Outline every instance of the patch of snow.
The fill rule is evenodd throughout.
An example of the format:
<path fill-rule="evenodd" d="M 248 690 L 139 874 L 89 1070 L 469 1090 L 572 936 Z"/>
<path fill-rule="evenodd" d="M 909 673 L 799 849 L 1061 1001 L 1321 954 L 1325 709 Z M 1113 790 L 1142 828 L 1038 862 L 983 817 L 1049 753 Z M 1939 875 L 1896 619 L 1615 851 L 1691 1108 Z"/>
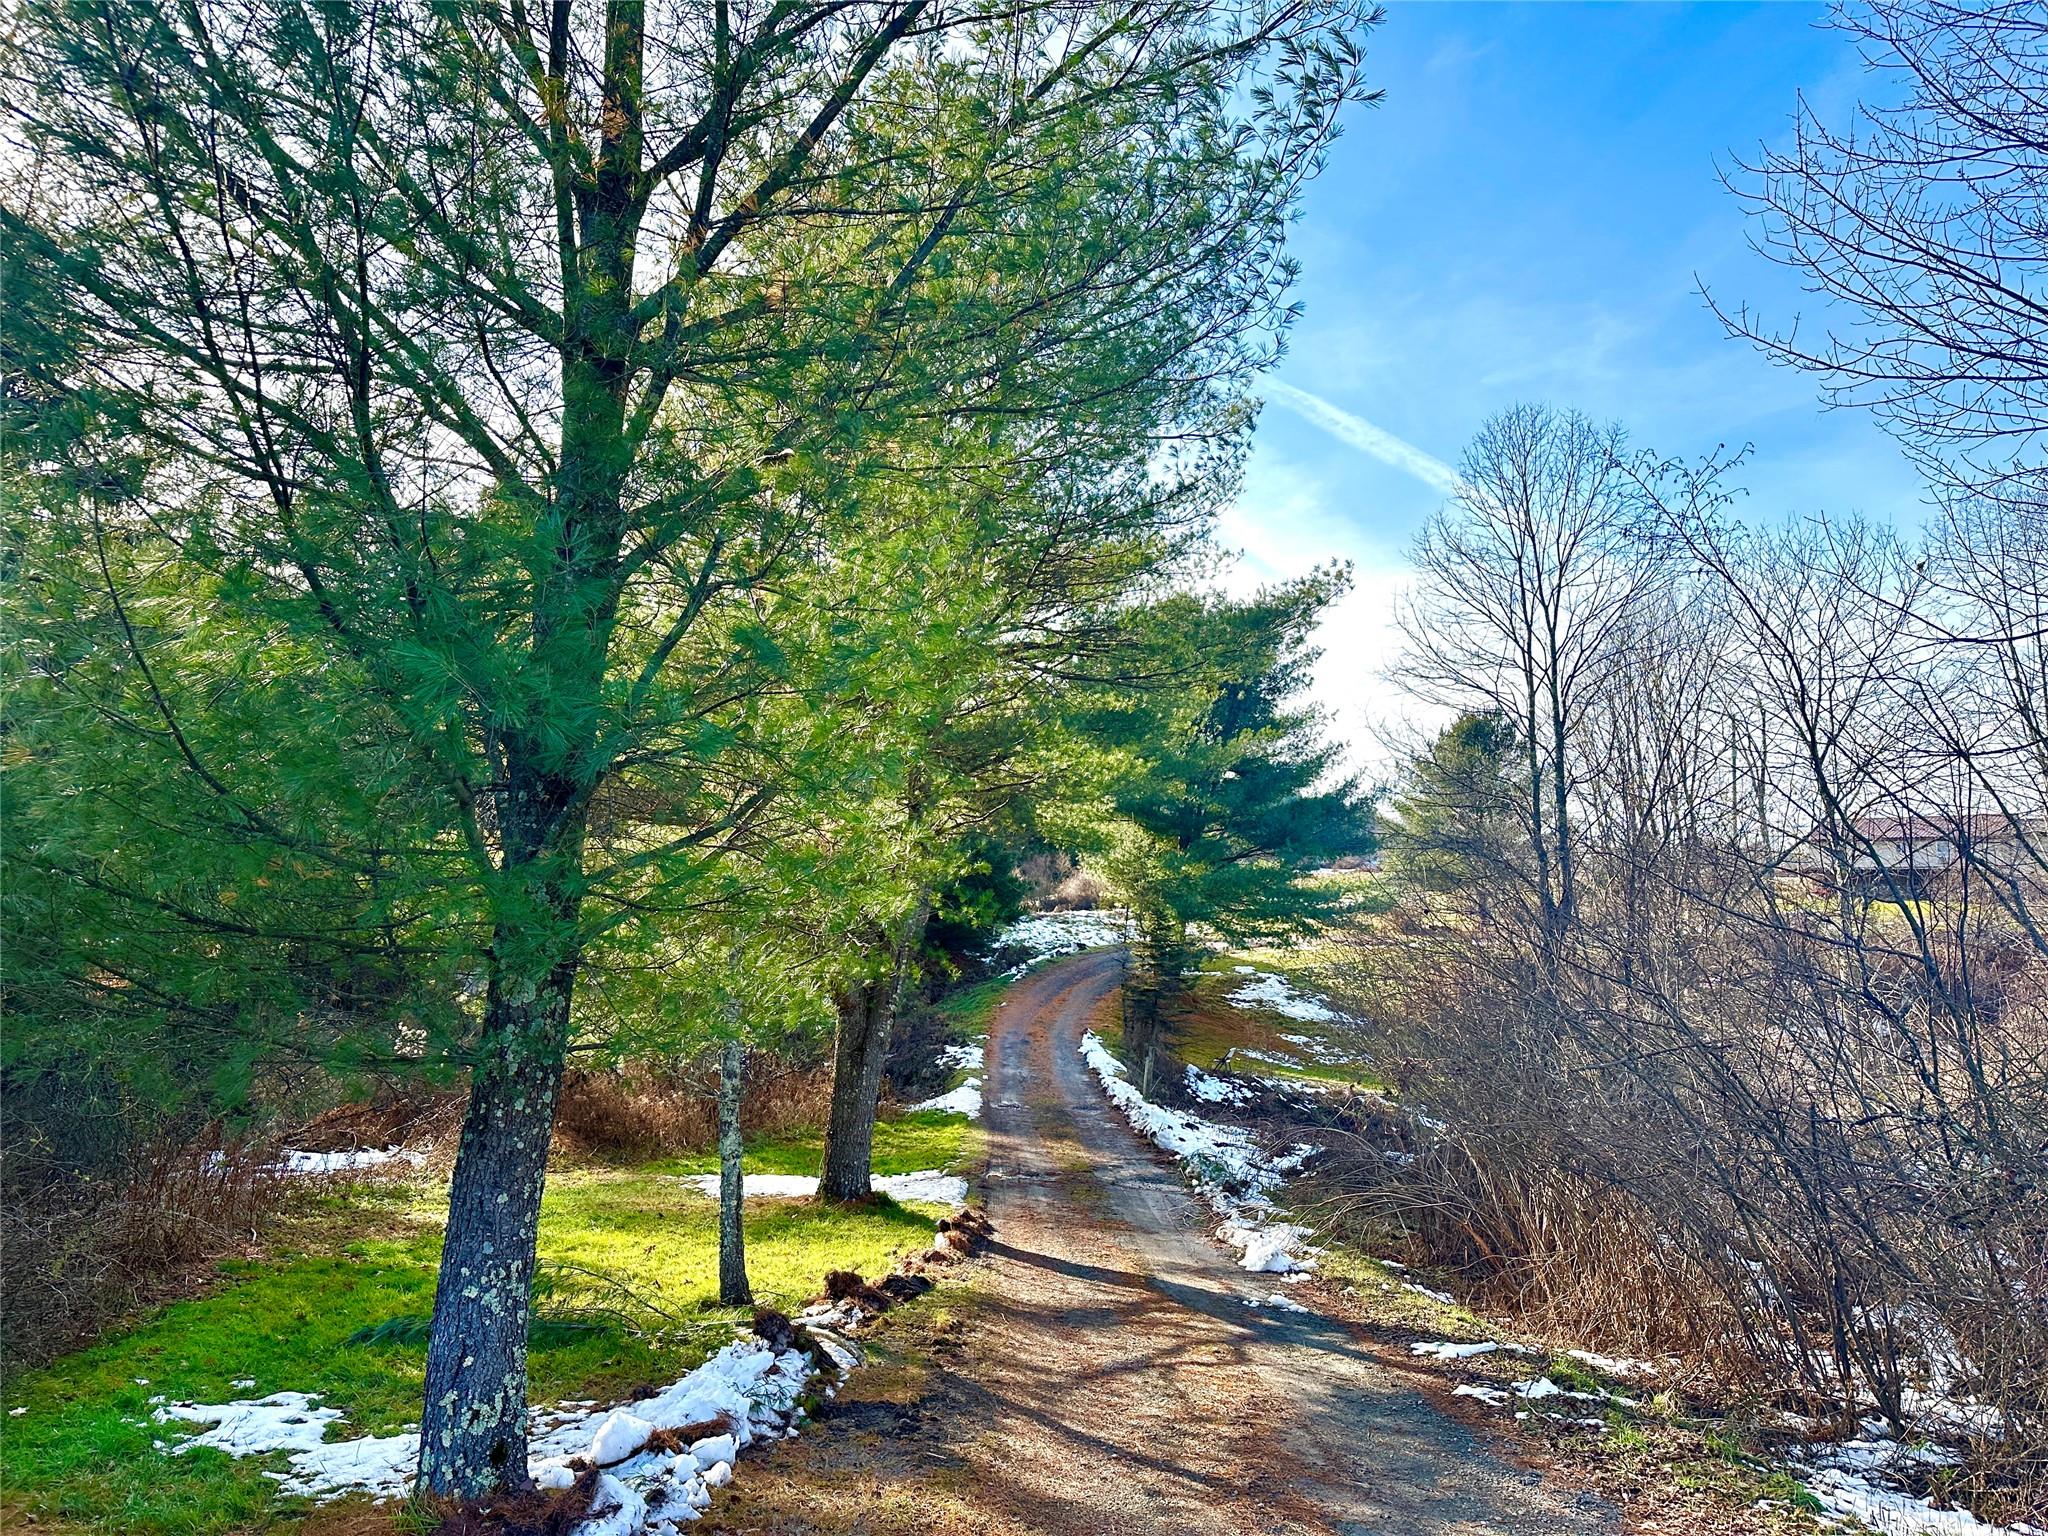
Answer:
<path fill-rule="evenodd" d="M 1003 974 L 1014 978 L 1047 958 L 1125 943 L 1134 928 L 1127 913 L 1119 911 L 1076 911 L 1027 915 L 998 933 L 991 948 L 996 953 L 1015 948 L 1024 950 L 1028 958 Z"/>
<path fill-rule="evenodd" d="M 576 1529 L 579 1536 L 630 1536 L 644 1527 L 648 1511 L 646 1496 L 636 1488 L 609 1474 L 602 1474 L 599 1478 L 588 1514 Z"/>
<path fill-rule="evenodd" d="M 1345 1015 L 1294 988 L 1287 978 L 1275 973 L 1253 970 L 1251 980 L 1240 985 L 1228 995 L 1228 1001 L 1241 1009 L 1274 1012 L 1300 1021 L 1321 1023 L 1350 1022 Z"/>
<path fill-rule="evenodd" d="M 2042 1526 L 2023 1521 L 2007 1526 L 1990 1525 L 1964 1510 L 1942 1510 L 1894 1485 L 1921 1465 L 1954 1465 L 1959 1457 L 1933 1445 L 1906 1446 L 1881 1434 L 1828 1446 L 1807 1448 L 1799 1468 L 1804 1485 L 1830 1515 L 1854 1519 L 1884 1536 L 2044 1536 Z"/>
<path fill-rule="evenodd" d="M 736 1437 L 729 1435 L 719 1435 L 694 1442 L 690 1452 L 700 1471 L 708 1472 L 716 1465 L 723 1463 L 729 1464 L 737 1459 L 738 1445 Z"/>
<path fill-rule="evenodd" d="M 1234 1192 L 1261 1192 L 1277 1185 L 1280 1179 L 1247 1132 L 1150 1102 L 1128 1081 L 1124 1069 L 1092 1031 L 1082 1036 L 1079 1051 L 1102 1085 L 1107 1095 L 1138 1131 L 1156 1145 L 1182 1159 L 1202 1182 L 1223 1186 Z"/>
<path fill-rule="evenodd" d="M 906 1174 L 880 1177 L 871 1181 L 875 1190 L 899 1201 L 959 1206 L 966 1201 L 967 1185 L 965 1178 L 935 1170 L 922 1170 Z M 742 1177 L 742 1198 L 806 1198 L 816 1195 L 818 1178 L 810 1176 L 748 1173 Z M 680 1175 L 678 1181 L 716 1199 L 720 1188 L 720 1174 Z"/>
<path fill-rule="evenodd" d="M 1093 1032 L 1084 1033 L 1078 1049 L 1111 1100 L 1140 1134 L 1179 1159 L 1198 1189 L 1221 1220 L 1216 1236 L 1241 1251 L 1241 1266 L 1256 1272 L 1282 1273 L 1313 1268 L 1313 1255 L 1302 1250 L 1310 1230 L 1281 1220 L 1269 1195 L 1315 1148 L 1300 1146 L 1276 1157 L 1263 1152 L 1247 1131 L 1150 1102 L 1127 1079 L 1123 1068 Z"/>
<path fill-rule="evenodd" d="M 979 1075 L 985 1067 L 985 1052 L 982 1043 L 971 1042 L 942 1048 L 937 1057 L 939 1065 L 953 1071 L 968 1071 L 974 1074 L 949 1091 L 911 1106 L 913 1111 L 933 1111 L 962 1114 L 971 1119 L 979 1119 L 982 1106 L 982 1082 Z"/>
<path fill-rule="evenodd" d="M 1488 1341 L 1476 1343 L 1460 1343 L 1449 1341 L 1425 1341 L 1411 1343 L 1410 1348 L 1413 1355 L 1433 1358 L 1445 1361 L 1477 1357 L 1500 1349 L 1502 1345 L 1497 1341 Z"/>
<path fill-rule="evenodd" d="M 1455 1300 L 1449 1293 L 1428 1287 L 1412 1281 L 1402 1282 L 1402 1288 L 1423 1296 L 1428 1299 L 1443 1305 L 1455 1305 Z"/>
<path fill-rule="evenodd" d="M 979 1119 L 982 1107 L 981 1078 L 971 1077 L 947 1092 L 911 1106 L 913 1111 L 933 1111 L 961 1114 L 971 1119 Z"/>
<path fill-rule="evenodd" d="M 1494 1406 L 1505 1406 L 1512 1396 L 1529 1404 L 1555 1398 L 1591 1402 L 1611 1401 L 1624 1406 L 1636 1406 L 1633 1400 L 1608 1393 L 1584 1393 L 1565 1389 L 1546 1375 L 1532 1379 L 1510 1383 L 1506 1389 L 1467 1383 L 1454 1388 L 1453 1395 L 1473 1397 Z M 1525 1411 L 1517 1411 L 1516 1419 L 1528 1419 L 1531 1415 Z M 1574 1423 L 1587 1423 L 1582 1419 L 1575 1419 Z"/>
<path fill-rule="evenodd" d="M 1307 1227 L 1278 1221 L 1248 1224 L 1241 1221 L 1227 1222 L 1219 1232 L 1225 1241 L 1241 1249 L 1240 1266 L 1248 1271 L 1290 1275 L 1312 1267 L 1313 1261 L 1302 1257 L 1298 1251 L 1302 1243 L 1314 1233 Z"/>
<path fill-rule="evenodd" d="M 1658 1373 L 1655 1363 L 1647 1360 L 1608 1356 L 1580 1349 L 1571 1349 L 1564 1352 L 1568 1357 L 1610 1376 L 1625 1379 L 1651 1377 Z"/>
<path fill-rule="evenodd" d="M 2003 1418 L 1992 1404 L 1956 1398 L 1939 1389 L 1924 1390 L 1907 1387 L 1901 1391 L 1901 1405 L 1908 1418 L 1925 1427 L 1950 1434 L 1983 1438 L 1997 1438 L 2003 1434 Z"/>
<path fill-rule="evenodd" d="M 592 1438 L 588 1454 L 598 1467 L 608 1467 L 627 1459 L 643 1448 L 654 1431 L 654 1425 L 623 1409 L 611 1413 L 600 1426 Z"/>
<path fill-rule="evenodd" d="M 322 1152 L 286 1149 L 281 1162 L 272 1166 L 272 1171 L 292 1175 L 326 1175 L 379 1166 L 394 1161 L 404 1161 L 416 1167 L 424 1163 L 424 1153 L 393 1146 L 388 1148 Z"/>
<path fill-rule="evenodd" d="M 2034 1536 L 2043 1528 L 2024 1522 L 2009 1526 L 1991 1526 L 1964 1510 L 1938 1510 L 1924 1500 L 1870 1482 L 1844 1471 L 1826 1467 L 1806 1478 L 1805 1486 L 1829 1514 L 1852 1518 L 1884 1536 Z"/>
<path fill-rule="evenodd" d="M 1262 1307 L 1306 1315 L 1314 1315 L 1313 1310 L 1283 1293 L 1275 1293 L 1267 1296 L 1243 1298 L 1243 1304 L 1249 1307 L 1258 1308 Z"/>
<path fill-rule="evenodd" d="M 1504 1391 L 1492 1387 L 1472 1384 L 1462 1384 L 1453 1389 L 1453 1396 L 1471 1397 L 1493 1406 L 1503 1406 L 1507 1400 L 1507 1395 Z"/>
<path fill-rule="evenodd" d="M 425 1153 L 394 1145 L 384 1149 L 364 1148 L 345 1151 L 321 1152 L 286 1148 L 278 1161 L 262 1165 L 258 1171 L 277 1176 L 324 1176 L 380 1166 L 395 1161 L 403 1161 L 417 1168 L 425 1162 Z M 210 1169 L 218 1169 L 227 1163 L 226 1153 L 214 1151 L 207 1154 L 204 1164 Z"/>
<path fill-rule="evenodd" d="M 1186 1089 L 1192 1097 L 1203 1103 L 1239 1105 L 1249 1102 L 1255 1095 L 1246 1085 L 1218 1078 L 1190 1064 L 1185 1070 Z"/>
<path fill-rule="evenodd" d="M 836 1370 L 843 1374 L 859 1363 L 860 1356 L 857 1350 L 851 1343 L 842 1340 L 826 1328 L 807 1321 L 807 1326 L 814 1340 Z"/>
<path fill-rule="evenodd" d="M 263 1398 L 210 1406 L 187 1402 L 169 1403 L 154 1408 L 154 1420 L 162 1425 L 179 1421 L 213 1426 L 175 1446 L 177 1453 L 204 1446 L 236 1457 L 276 1450 L 306 1451 L 322 1445 L 328 1426 L 344 1417 L 341 1410 L 314 1406 L 318 1394 L 279 1392 Z"/>
<path fill-rule="evenodd" d="M 797 1404 L 814 1370 L 814 1360 L 805 1352 L 773 1350 L 756 1338 L 738 1338 L 657 1396 L 612 1408 L 569 1403 L 535 1415 L 528 1470 L 542 1487 L 563 1487 L 573 1480 L 572 1456 L 605 1467 L 592 1508 L 574 1536 L 629 1536 L 642 1531 L 663 1533 L 696 1518 L 710 1502 L 709 1489 L 730 1479 L 739 1450 L 752 1442 L 791 1434 L 802 1417 Z M 323 1435 L 343 1414 L 316 1404 L 316 1394 L 281 1392 L 262 1399 L 211 1405 L 180 1403 L 158 1405 L 156 1420 L 211 1426 L 167 1448 L 174 1455 L 202 1445 L 235 1456 L 288 1453 L 287 1470 L 267 1472 L 285 1492 L 324 1501 L 355 1492 L 390 1499 L 406 1494 L 418 1465 L 418 1431 L 329 1442 Z M 677 1451 L 647 1448 L 656 1431 L 722 1418 L 733 1427 Z"/>
<path fill-rule="evenodd" d="M 276 1474 L 282 1492 L 324 1501 L 350 1491 L 364 1491 L 377 1498 L 397 1498 L 408 1492 L 417 1466 L 419 1441 L 417 1432 L 404 1432 L 392 1435 L 320 1444 L 292 1456 L 289 1474 Z"/>

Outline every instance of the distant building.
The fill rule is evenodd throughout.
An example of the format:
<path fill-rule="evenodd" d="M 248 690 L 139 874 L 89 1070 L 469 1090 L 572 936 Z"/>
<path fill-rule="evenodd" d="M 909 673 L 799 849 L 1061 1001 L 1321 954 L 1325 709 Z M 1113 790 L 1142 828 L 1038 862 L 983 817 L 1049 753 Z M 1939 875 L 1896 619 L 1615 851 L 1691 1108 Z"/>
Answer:
<path fill-rule="evenodd" d="M 1870 896 L 1889 896 L 1895 887 L 1906 896 L 1921 897 L 1967 868 L 1998 876 L 2023 877 L 2030 886 L 2048 880 L 2048 821 L 2018 819 L 2001 814 L 1944 816 L 1916 814 L 1865 816 L 1851 822 L 1852 833 L 1836 845 L 1827 828 L 1819 828 L 1806 839 L 1786 867 L 1829 889 L 1839 883 Z"/>

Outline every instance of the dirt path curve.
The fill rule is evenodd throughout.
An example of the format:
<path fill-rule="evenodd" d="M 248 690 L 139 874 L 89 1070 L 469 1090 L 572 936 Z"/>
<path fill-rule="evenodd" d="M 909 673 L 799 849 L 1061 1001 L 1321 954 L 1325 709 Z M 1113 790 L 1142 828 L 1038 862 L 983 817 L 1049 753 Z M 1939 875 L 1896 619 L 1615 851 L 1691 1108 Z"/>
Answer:
<path fill-rule="evenodd" d="M 1167 1162 L 1128 1129 L 1077 1055 L 1089 1014 L 1120 981 L 1120 957 L 1096 952 L 1043 968 L 1013 989 L 991 1028 L 984 1096 L 990 1147 L 987 1194 L 998 1237 L 951 1368 L 914 1401 L 860 1395 L 860 1377 L 825 1425 L 742 1476 L 743 1494 L 717 1528 L 747 1532 L 898 1531 L 1050 1532 L 1063 1536 L 1354 1533 L 1399 1536 L 1590 1536 L 1619 1530 L 1617 1518 L 1596 1501 L 1550 1485 L 1436 1407 L 1345 1324 L 1270 1306 L 1287 1288 L 1272 1276 L 1247 1274 L 1205 1233 L 1204 1212 Z"/>

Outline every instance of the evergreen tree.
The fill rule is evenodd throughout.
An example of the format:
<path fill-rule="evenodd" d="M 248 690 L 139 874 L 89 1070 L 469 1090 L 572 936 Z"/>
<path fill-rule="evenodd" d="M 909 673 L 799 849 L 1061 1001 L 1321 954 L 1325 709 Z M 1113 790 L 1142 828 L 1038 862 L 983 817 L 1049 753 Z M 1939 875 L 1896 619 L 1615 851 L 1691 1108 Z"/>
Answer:
<path fill-rule="evenodd" d="M 1391 872 L 1419 889 L 1439 894 L 1466 888 L 1478 874 L 1497 869 L 1507 860 L 1516 827 L 1518 742 L 1513 722 L 1497 712 L 1465 713 L 1439 734 L 1427 753 L 1415 760 L 1381 823 L 1380 837 L 1388 852 Z"/>
<path fill-rule="evenodd" d="M 931 917 L 927 922 L 925 942 L 936 963 L 955 968 L 987 947 L 992 937 L 1022 914 L 1027 885 L 1015 870 L 1019 855 L 1015 846 L 990 830 L 975 830 L 962 839 L 959 850 L 963 867 L 935 893 Z"/>
<path fill-rule="evenodd" d="M 4 322 L 33 387 L 78 402 L 78 427 L 16 484 L 31 581 L 100 592 L 124 642 L 79 680 L 142 775 L 186 781 L 147 812 L 183 841 L 166 867 L 105 869 L 79 850 L 77 831 L 119 802 L 71 802 L 45 772 L 39 867 L 140 911 L 352 962 L 381 948 L 430 976 L 421 1050 L 469 1074 L 427 1365 L 421 1486 L 464 1497 L 526 1483 L 525 1339 L 545 1152 L 588 956 L 676 906 L 783 788 L 762 711 L 793 684 L 777 601 L 869 533 L 862 487 L 900 471 L 891 445 L 938 422 L 953 454 L 1021 421 L 1045 426 L 1040 452 L 1127 453 L 1127 410 L 1211 436 L 1271 340 L 1287 211 L 1358 79 L 1345 11 L 1152 0 L 1133 9 L 1028 2 L 957 14 L 922 3 L 683 7 L 652 22 L 641 3 L 329 6 L 302 0 L 33 0 L 20 8 L 5 63 L 14 151 L 0 217 L 9 271 L 30 276 Z M 74 466 L 96 460 L 136 471 L 79 499 Z M 213 686 L 249 664 L 262 674 L 264 716 L 237 713 L 255 695 Z M 192 994 L 207 946 L 165 955 Z M 149 595 L 147 627 L 113 614 Z"/>
<path fill-rule="evenodd" d="M 1136 927 L 1134 974 L 1126 992 L 1125 1054 L 1148 1094 L 1169 1086 L 1161 1070 L 1171 1012 L 1188 969 L 1209 946 L 1277 941 L 1312 933 L 1336 915 L 1342 895 L 1301 875 L 1331 859 L 1372 849 L 1371 807 L 1353 780 L 1341 776 L 1316 714 L 1296 703 L 1316 656 L 1310 639 L 1317 618 L 1342 589 L 1341 573 L 1324 572 L 1241 601 L 1180 595 L 1141 614 L 1136 628 L 1150 654 L 1153 686 L 1108 699 L 1082 726 L 1104 749 L 1100 799 L 1067 809 L 1068 836 L 1128 906 Z"/>

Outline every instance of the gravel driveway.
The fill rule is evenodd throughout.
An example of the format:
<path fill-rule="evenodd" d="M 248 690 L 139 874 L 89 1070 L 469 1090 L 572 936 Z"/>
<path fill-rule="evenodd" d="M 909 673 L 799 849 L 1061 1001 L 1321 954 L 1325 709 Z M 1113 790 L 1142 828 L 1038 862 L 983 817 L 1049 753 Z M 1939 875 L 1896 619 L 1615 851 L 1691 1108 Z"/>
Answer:
<path fill-rule="evenodd" d="M 1215 1533 L 1377 1533 L 1386 1536 L 1589 1536 L 1621 1529 L 1609 1508 L 1510 1461 L 1488 1440 L 1434 1404 L 1345 1323 L 1273 1306 L 1289 1289 L 1274 1276 L 1246 1273 L 1206 1233 L 1203 1210 L 1161 1155 L 1139 1140 L 1106 1101 L 1075 1049 L 1091 1013 L 1120 980 L 1120 957 L 1097 951 L 1044 967 L 1015 986 L 992 1024 L 984 1099 L 990 1154 L 986 1192 L 998 1239 L 965 1304 L 966 1326 L 940 1343 L 946 1370 L 860 1372 L 813 1432 L 747 1467 L 710 1528 L 751 1533 L 875 1532 L 1199 1536 Z"/>

